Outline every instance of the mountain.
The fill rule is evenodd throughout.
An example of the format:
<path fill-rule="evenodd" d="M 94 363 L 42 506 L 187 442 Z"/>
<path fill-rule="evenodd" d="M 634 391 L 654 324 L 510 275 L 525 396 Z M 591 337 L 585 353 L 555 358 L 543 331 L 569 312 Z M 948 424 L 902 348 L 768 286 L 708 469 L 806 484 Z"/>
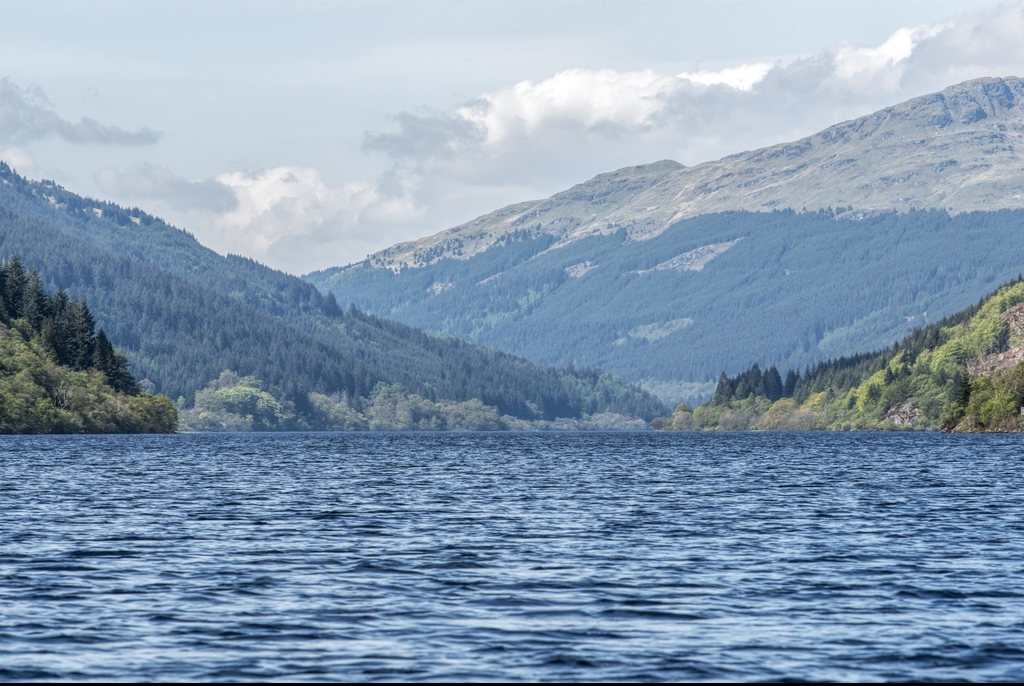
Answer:
<path fill-rule="evenodd" d="M 713 390 L 719 371 L 738 372 L 756 358 L 787 369 L 891 343 L 921 324 L 961 309 L 1024 269 L 1024 245 L 1020 240 L 1024 186 L 1024 80 L 1007 78 L 974 80 L 837 125 L 804 139 L 689 167 L 666 161 L 604 174 L 546 200 L 517 204 L 428 238 L 395 246 L 356 264 L 309 274 L 306 280 L 371 313 L 501 348 L 543 364 L 589 364 L 649 385 L 671 401 Z"/>
<path fill-rule="evenodd" d="M 658 413 L 661 404 L 648 394 L 606 374 L 586 370 L 546 368 L 505 353 L 446 336 L 432 335 L 349 308 L 343 312 L 334 299 L 299 279 L 236 256 L 223 257 L 202 246 L 193 236 L 143 212 L 79 196 L 51 182 L 27 180 L 0 162 L 0 257 L 18 256 L 36 267 L 50 292 L 62 286 L 75 296 L 86 298 L 111 341 L 127 356 L 136 377 L 153 383 L 156 390 L 189 404 L 195 393 L 226 371 L 261 379 L 278 398 L 293 405 L 300 417 L 310 418 L 318 413 L 312 395 L 347 398 L 358 410 L 361 399 L 369 399 L 379 384 L 395 385 L 428 400 L 462 402 L 479 400 L 504 415 L 527 420 L 573 418 L 610 412 L 649 418 Z"/>
<path fill-rule="evenodd" d="M 944 208 L 952 211 L 1024 209 L 1024 80 L 1012 77 L 975 79 L 829 128 L 809 137 L 688 167 L 670 160 L 605 173 L 547 199 L 516 204 L 429 237 L 397 245 L 370 256 L 368 264 L 396 270 L 433 263 L 442 258 L 465 259 L 488 248 L 505 235 L 518 231 L 554 236 L 556 247 L 592 235 L 605 235 L 624 230 L 631 240 L 642 240 L 658 235 L 683 218 L 724 211 L 767 211 L 786 208 L 811 210 L 851 206 L 858 212 L 906 211 L 912 208 Z"/>
<path fill-rule="evenodd" d="M 653 421 L 661 429 L 816 429 L 837 430 L 860 429 L 939 429 L 957 431 L 1024 431 L 1024 288 L 1024 281 L 1019 279 L 1003 287 L 974 306 L 916 331 L 892 348 L 871 354 L 863 354 L 819 364 L 801 376 L 790 369 L 784 382 L 774 366 L 763 373 L 757 364 L 732 378 L 722 374 L 712 401 L 693 410 L 680 405 L 671 417 Z"/>

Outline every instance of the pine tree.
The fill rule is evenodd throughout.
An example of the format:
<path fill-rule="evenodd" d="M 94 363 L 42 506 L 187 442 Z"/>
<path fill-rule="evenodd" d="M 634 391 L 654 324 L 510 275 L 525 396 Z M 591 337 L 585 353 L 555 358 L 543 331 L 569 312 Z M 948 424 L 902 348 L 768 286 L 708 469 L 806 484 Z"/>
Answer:
<path fill-rule="evenodd" d="M 961 369 L 956 374 L 952 380 L 950 391 L 950 400 L 961 408 L 966 408 L 970 399 L 971 389 L 971 382 L 970 377 L 966 370 Z"/>
<path fill-rule="evenodd" d="M 66 346 L 69 366 L 76 370 L 82 371 L 92 367 L 93 355 L 93 334 L 95 327 L 95 321 L 87 305 L 83 299 L 77 299 L 68 310 L 67 325 L 67 341 Z"/>
<path fill-rule="evenodd" d="M 779 400 L 783 395 L 783 383 L 777 368 L 773 365 L 765 374 L 763 378 L 763 382 L 765 394 L 772 402 Z"/>
<path fill-rule="evenodd" d="M 6 274 L 2 264 L 0 264 L 0 322 L 8 323 L 10 319 L 10 314 L 7 307 L 5 295 L 6 289 Z"/>
<path fill-rule="evenodd" d="M 104 331 L 101 327 L 96 337 L 93 348 L 92 366 L 105 375 L 109 385 L 119 392 L 135 396 L 139 391 L 138 385 L 133 376 L 128 370 L 128 363 L 125 357 L 114 350 Z"/>
<path fill-rule="evenodd" d="M 738 375 L 734 393 L 735 398 L 742 400 L 752 395 L 757 396 L 764 396 L 764 390 L 762 374 L 758 365 L 756 363 L 745 373 Z"/>
<path fill-rule="evenodd" d="M 42 334 L 45 342 L 56 358 L 57 363 L 65 366 L 70 364 L 69 344 L 69 312 L 71 305 L 70 299 L 65 290 L 61 286 L 50 300 L 48 316 L 44 320 L 42 328 Z"/>
<path fill-rule="evenodd" d="M 3 265 L 4 279 L 2 296 L 7 314 L 13 318 L 19 317 L 22 310 L 22 301 L 27 280 L 26 270 L 17 255 L 14 255 Z"/>
<path fill-rule="evenodd" d="M 41 333 L 43 322 L 47 315 L 49 308 L 49 298 L 46 293 L 44 284 L 36 269 L 32 268 L 26 281 L 19 316 L 27 320 L 35 332 Z"/>
<path fill-rule="evenodd" d="M 794 396 L 799 378 L 799 374 L 790 368 L 787 374 L 783 389 L 782 397 L 790 398 Z"/>
<path fill-rule="evenodd" d="M 713 404 L 725 404 L 729 402 L 732 397 L 733 391 L 730 381 L 723 370 L 720 377 L 713 400 Z"/>

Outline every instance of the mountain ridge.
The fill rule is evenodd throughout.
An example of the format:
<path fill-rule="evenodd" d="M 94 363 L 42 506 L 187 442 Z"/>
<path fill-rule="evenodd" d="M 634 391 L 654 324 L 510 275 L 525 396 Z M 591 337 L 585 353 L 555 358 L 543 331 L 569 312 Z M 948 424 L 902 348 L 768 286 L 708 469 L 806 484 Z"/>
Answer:
<path fill-rule="evenodd" d="M 545 199 L 513 204 L 436 234 L 392 246 L 370 256 L 362 264 L 398 271 L 432 264 L 442 259 L 464 259 L 482 252 L 511 232 L 554 235 L 554 249 L 589 236 L 608 235 L 624 229 L 631 240 L 647 240 L 682 219 L 722 211 L 814 210 L 849 206 L 856 213 L 933 208 L 954 212 L 1024 208 L 1024 159 L 1016 151 L 1024 149 L 1024 80 L 1012 76 L 974 79 L 837 124 L 803 138 L 686 167 L 669 159 L 605 173 Z M 308 275 L 317 278 L 340 269 L 333 268 Z"/>

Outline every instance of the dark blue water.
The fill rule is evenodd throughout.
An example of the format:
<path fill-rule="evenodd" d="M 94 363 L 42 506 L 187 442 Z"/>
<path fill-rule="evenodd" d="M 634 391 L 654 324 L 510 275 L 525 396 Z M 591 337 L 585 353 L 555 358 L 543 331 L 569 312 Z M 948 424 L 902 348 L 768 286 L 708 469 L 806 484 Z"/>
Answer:
<path fill-rule="evenodd" d="M 607 434 L 424 434 L 188 435 L 164 437 L 1 437 L 0 447 L 0 679 L 389 680 L 1024 679 L 1024 454 L 1021 436 L 949 436 L 930 434 Z"/>

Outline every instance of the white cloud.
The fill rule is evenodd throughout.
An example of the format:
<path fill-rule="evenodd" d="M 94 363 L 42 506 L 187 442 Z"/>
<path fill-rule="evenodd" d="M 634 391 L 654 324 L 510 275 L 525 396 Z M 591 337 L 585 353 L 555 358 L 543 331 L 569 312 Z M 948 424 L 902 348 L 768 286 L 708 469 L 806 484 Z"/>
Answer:
<path fill-rule="evenodd" d="M 18 147 L 11 146 L 0 152 L 0 160 L 4 161 L 11 167 L 24 176 L 31 176 L 35 174 L 36 166 L 34 159 L 30 153 Z"/>
<path fill-rule="evenodd" d="M 484 94 L 448 115 L 400 115 L 397 133 L 369 135 L 367 148 L 386 152 L 407 166 L 429 164 L 435 174 L 438 161 L 459 156 L 463 161 L 479 153 L 479 162 L 492 166 L 523 155 L 523 146 L 550 146 L 550 131 L 585 133 L 586 145 L 607 147 L 609 159 L 619 157 L 623 164 L 635 161 L 622 152 L 656 141 L 665 154 L 692 162 L 739 151 L 746 144 L 764 145 L 782 140 L 785 136 L 810 133 L 839 119 L 856 116 L 906 97 L 941 88 L 970 77 L 999 75 L 1024 68 L 1024 5 L 1016 3 L 940 25 L 899 28 L 878 46 L 857 46 L 847 43 L 786 63 L 748 63 L 716 71 L 663 74 L 650 70 L 632 71 L 568 69 L 539 82 L 525 81 Z M 519 174 L 517 164 L 509 169 Z"/>
<path fill-rule="evenodd" d="M 542 125 L 553 120 L 572 121 L 587 127 L 608 123 L 631 129 L 649 126 L 652 117 L 664 107 L 662 97 L 673 90 L 675 78 L 656 74 L 652 71 L 622 72 L 603 70 L 569 69 L 539 83 L 524 81 L 506 89 L 484 95 L 477 101 L 458 110 L 455 115 L 482 128 L 486 133 L 485 142 L 492 145 L 514 136 L 530 136 Z"/>
<path fill-rule="evenodd" d="M 381 240 L 399 236 L 393 229 L 417 218 L 417 210 L 402 183 L 350 183 L 338 188 L 327 186 L 316 169 L 287 166 L 252 172 L 229 172 L 210 180 L 189 181 L 176 176 L 168 169 L 146 163 L 125 168 L 105 167 L 95 172 L 94 181 L 109 196 L 134 204 L 194 233 L 203 244 L 223 254 L 232 253 L 249 256 L 273 267 L 297 273 L 335 265 L 340 258 L 362 248 L 360 258 L 378 248 Z"/>
<path fill-rule="evenodd" d="M 42 90 L 36 87 L 22 89 L 6 77 L 0 80 L 0 141 L 22 141 L 56 136 L 72 143 L 123 146 L 149 145 L 158 142 L 162 135 L 146 128 L 133 132 L 114 126 L 106 125 L 85 116 L 76 124 L 62 118 L 53 109 Z"/>
<path fill-rule="evenodd" d="M 1024 4 L 1015 2 L 934 26 L 900 28 L 876 46 L 837 45 L 813 55 L 778 63 L 750 62 L 719 70 L 665 74 L 652 70 L 568 69 L 538 81 L 524 81 L 488 92 L 451 111 L 422 114 L 400 113 L 391 132 L 366 134 L 365 148 L 386 155 L 391 169 L 374 181 L 331 185 L 313 168 L 293 166 L 250 172 L 231 172 L 206 181 L 187 182 L 146 166 L 131 170 L 135 177 L 107 185 L 131 197 L 144 196 L 215 249 L 244 254 L 295 272 L 347 263 L 399 241 L 425 236 L 515 201 L 543 197 L 605 170 L 668 158 L 691 164 L 799 137 L 913 96 L 938 90 L 969 78 L 1024 73 Z M 96 179 L 115 179 L 122 173 L 101 172 Z"/>
<path fill-rule="evenodd" d="M 235 210 L 216 216 L 209 228 L 217 234 L 216 243 L 224 250 L 262 257 L 268 264 L 296 269 L 291 259 L 297 243 L 305 249 L 312 239 L 333 245 L 340 236 L 357 243 L 362 239 L 372 243 L 370 234 L 380 230 L 386 234 L 389 225 L 414 218 L 416 211 L 410 200 L 401 192 L 388 195 L 377 185 L 360 182 L 346 184 L 339 188 L 328 187 L 316 169 L 288 166 L 253 173 L 235 172 L 217 176 L 217 181 L 233 191 L 238 201 Z M 315 264 L 323 261 L 311 256 L 296 255 L 300 261 Z"/>
<path fill-rule="evenodd" d="M 650 70 L 629 72 L 610 70 L 568 69 L 538 83 L 524 81 L 510 87 L 482 95 L 479 99 L 457 110 L 454 115 L 484 132 L 483 140 L 491 146 L 511 138 L 532 135 L 543 125 L 553 122 L 572 122 L 589 129 L 609 125 L 627 130 L 640 130 L 655 126 L 657 118 L 665 109 L 671 96 L 697 86 L 723 86 L 739 91 L 748 91 L 770 71 L 772 64 L 754 63 L 717 71 L 704 71 L 674 75 L 662 75 Z"/>
<path fill-rule="evenodd" d="M 740 91 L 749 91 L 768 74 L 773 64 L 761 62 L 742 65 L 717 71 L 703 71 L 679 74 L 678 78 L 691 81 L 698 84 L 707 85 L 725 85 Z"/>
<path fill-rule="evenodd" d="M 836 65 L 835 70 L 838 77 L 846 79 L 852 78 L 866 72 L 872 72 L 891 68 L 911 56 L 914 48 L 921 38 L 935 35 L 941 29 L 929 27 L 923 28 L 902 28 L 893 33 L 884 43 L 876 47 L 858 47 L 847 44 L 840 45 L 834 52 Z"/>
<path fill-rule="evenodd" d="M 467 198 L 475 188 L 495 196 L 495 189 L 534 189 L 507 202 L 547 195 L 602 171 L 671 157 L 687 165 L 807 135 L 833 124 L 970 78 L 1024 73 L 1024 4 L 1016 2 L 939 25 L 899 28 L 878 46 L 859 46 L 843 43 L 809 56 L 778 63 L 746 63 L 720 70 L 665 74 L 652 70 L 633 71 L 568 69 L 541 81 L 525 81 L 484 94 L 447 114 L 400 114 L 395 132 L 367 135 L 366 149 L 385 153 L 395 166 L 414 179 L 412 194 L 420 207 L 435 208 L 455 191 Z M 444 229 L 446 225 L 420 227 L 421 234 Z M 470 202 L 463 205 L 482 212 L 488 209 Z M 423 216 L 434 217 L 437 213 L 430 209 Z M 456 219 L 470 219 L 469 211 Z"/>

